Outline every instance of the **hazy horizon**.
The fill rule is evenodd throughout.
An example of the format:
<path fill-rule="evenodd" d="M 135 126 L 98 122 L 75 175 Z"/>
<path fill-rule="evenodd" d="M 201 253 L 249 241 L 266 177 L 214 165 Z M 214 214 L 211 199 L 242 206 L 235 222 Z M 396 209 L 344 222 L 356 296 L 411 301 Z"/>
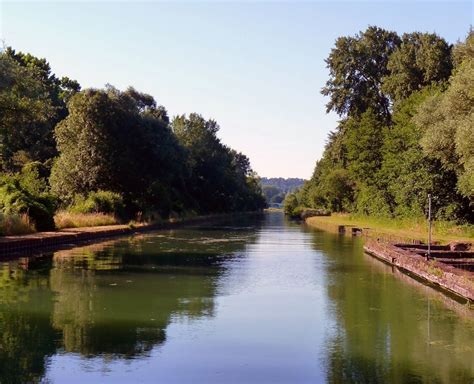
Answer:
<path fill-rule="evenodd" d="M 333 2 L 289 3 L 248 2 L 240 3 L 82 2 L 0 2 L 0 37 L 8 47 L 48 59 L 55 74 L 78 80 L 83 88 L 104 86 L 107 82 L 121 89 L 131 86 L 154 96 L 158 103 L 166 107 L 170 116 L 194 112 L 216 120 L 222 128 L 219 134 L 224 143 L 248 155 L 254 169 L 261 177 L 295 177 L 309 179 L 316 161 L 321 156 L 328 132 L 336 127 L 338 116 L 326 113 L 326 99 L 319 93 L 329 75 L 324 61 L 338 36 L 355 34 L 369 25 L 376 25 L 399 33 L 416 31 L 435 32 L 452 44 L 465 37 L 473 20 L 473 5 L 472 1 L 456 2 L 379 2 Z M 410 6 L 409 13 L 399 5 Z"/>

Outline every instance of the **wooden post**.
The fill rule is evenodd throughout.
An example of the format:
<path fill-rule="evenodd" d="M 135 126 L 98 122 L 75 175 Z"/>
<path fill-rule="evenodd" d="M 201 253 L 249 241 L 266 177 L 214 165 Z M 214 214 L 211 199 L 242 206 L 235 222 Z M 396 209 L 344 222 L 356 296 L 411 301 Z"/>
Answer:
<path fill-rule="evenodd" d="M 431 255 L 431 237 L 432 233 L 431 210 L 431 194 L 428 194 L 428 225 L 429 229 L 428 238 L 428 248 L 427 259 L 430 259 Z"/>

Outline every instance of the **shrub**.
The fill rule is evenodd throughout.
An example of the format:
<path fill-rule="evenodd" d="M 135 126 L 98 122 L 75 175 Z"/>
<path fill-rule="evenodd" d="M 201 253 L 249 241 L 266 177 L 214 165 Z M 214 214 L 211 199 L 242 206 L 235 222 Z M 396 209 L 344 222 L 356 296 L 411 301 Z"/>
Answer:
<path fill-rule="evenodd" d="M 284 210 L 285 214 L 291 216 L 293 215 L 293 211 L 297 208 L 298 204 L 298 200 L 296 195 L 293 193 L 289 193 L 286 197 L 284 201 Z"/>
<path fill-rule="evenodd" d="M 24 165 L 19 176 L 19 182 L 22 188 L 32 194 L 37 196 L 45 192 L 49 191 L 48 181 L 47 180 L 48 170 L 46 166 L 40 162 L 36 161 L 37 162 L 31 162 Z"/>
<path fill-rule="evenodd" d="M 76 195 L 73 205 L 68 210 L 73 213 L 99 213 L 112 214 L 119 217 L 123 216 L 124 208 L 124 204 L 122 196 L 116 192 L 98 190 L 100 191 L 90 192 L 88 196 L 84 197 L 80 195 Z"/>
<path fill-rule="evenodd" d="M 32 193 L 24 186 L 22 186 L 22 180 L 21 175 L 6 175 L 0 181 L 0 208 L 3 213 L 7 215 L 28 215 L 37 230 L 40 231 L 55 230 L 54 217 L 54 213 L 56 205 L 56 201 L 53 196 L 46 192 L 34 191 L 37 193 Z"/>

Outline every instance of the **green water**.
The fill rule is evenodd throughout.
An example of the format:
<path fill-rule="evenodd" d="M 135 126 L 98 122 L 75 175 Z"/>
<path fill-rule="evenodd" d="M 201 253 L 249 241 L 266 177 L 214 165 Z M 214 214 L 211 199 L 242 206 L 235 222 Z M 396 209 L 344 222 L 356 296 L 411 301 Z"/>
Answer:
<path fill-rule="evenodd" d="M 439 292 L 416 281 L 363 253 L 360 240 L 314 230 L 286 221 L 280 213 L 269 213 L 216 224 L 121 238 L 30 258 L 0 262 L 0 382 L 107 383 L 321 383 L 474 383 L 474 311 Z"/>

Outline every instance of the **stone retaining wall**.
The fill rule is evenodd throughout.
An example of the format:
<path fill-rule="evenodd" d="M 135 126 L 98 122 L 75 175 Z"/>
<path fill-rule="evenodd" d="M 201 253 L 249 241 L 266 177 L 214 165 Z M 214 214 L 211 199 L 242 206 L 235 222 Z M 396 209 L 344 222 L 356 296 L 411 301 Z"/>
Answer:
<path fill-rule="evenodd" d="M 367 253 L 401 269 L 409 272 L 425 280 L 453 293 L 474 303 L 474 272 L 464 271 L 459 269 L 442 263 L 435 260 L 428 260 L 424 257 L 412 252 L 405 250 L 394 245 L 371 239 L 368 239 L 364 245 L 364 249 Z"/>

